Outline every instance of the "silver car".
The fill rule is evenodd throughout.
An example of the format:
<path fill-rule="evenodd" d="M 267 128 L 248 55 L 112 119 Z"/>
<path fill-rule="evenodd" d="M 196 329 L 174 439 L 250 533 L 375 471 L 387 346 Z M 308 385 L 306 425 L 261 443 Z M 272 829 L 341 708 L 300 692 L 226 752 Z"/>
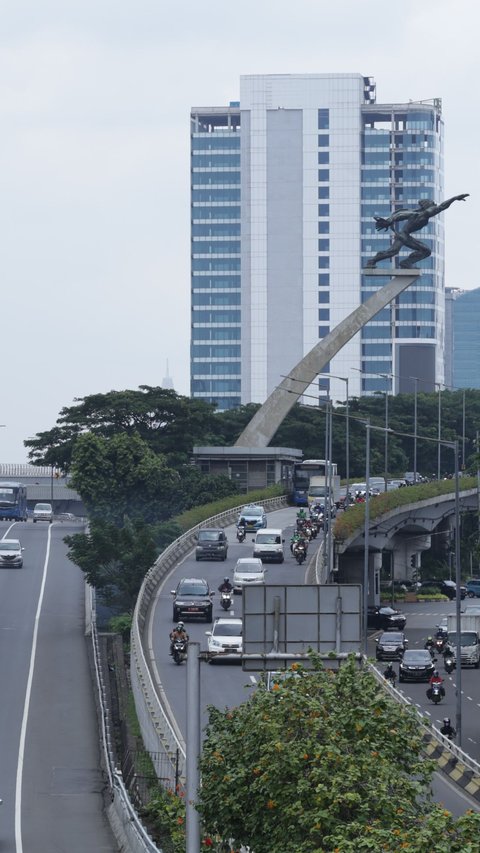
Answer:
<path fill-rule="evenodd" d="M 18 539 L 2 539 L 0 542 L 0 568 L 7 568 L 12 567 L 19 568 L 23 567 L 23 548 Z"/>
<path fill-rule="evenodd" d="M 33 514 L 33 522 L 35 523 L 38 521 L 46 521 L 52 524 L 53 518 L 53 511 L 51 503 L 38 503 L 34 505 Z"/>

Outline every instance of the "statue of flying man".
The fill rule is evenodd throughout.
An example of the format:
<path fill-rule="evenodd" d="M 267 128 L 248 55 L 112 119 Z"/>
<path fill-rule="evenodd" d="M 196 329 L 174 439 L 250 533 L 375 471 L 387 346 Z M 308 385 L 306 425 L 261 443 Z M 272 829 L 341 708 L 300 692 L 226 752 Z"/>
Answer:
<path fill-rule="evenodd" d="M 394 212 L 387 218 L 374 216 L 376 231 L 381 231 L 391 229 L 394 234 L 394 238 L 389 249 L 378 253 L 366 263 L 366 268 L 373 269 L 378 262 L 398 255 L 402 248 L 406 247 L 413 250 L 399 265 L 402 268 L 412 268 L 415 263 L 430 256 L 431 252 L 428 246 L 413 237 L 412 233 L 422 229 L 427 224 L 429 219 L 445 210 L 455 201 L 463 201 L 470 195 L 466 193 L 455 196 L 436 205 L 433 200 L 423 199 L 418 201 L 418 207 L 411 209 L 401 209 Z M 404 226 L 400 229 L 395 228 L 396 223 L 405 222 Z"/>

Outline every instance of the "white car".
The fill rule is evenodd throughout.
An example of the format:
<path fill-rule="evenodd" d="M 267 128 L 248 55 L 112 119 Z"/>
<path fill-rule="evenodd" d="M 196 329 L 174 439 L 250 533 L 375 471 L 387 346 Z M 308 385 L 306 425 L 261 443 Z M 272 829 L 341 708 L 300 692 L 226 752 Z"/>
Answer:
<path fill-rule="evenodd" d="M 242 558 L 238 559 L 234 570 L 233 581 L 234 593 L 240 593 L 244 585 L 255 583 L 264 583 L 266 570 L 260 558 L 251 557 L 247 558 Z"/>
<path fill-rule="evenodd" d="M 208 645 L 209 663 L 212 663 L 219 656 L 229 659 L 234 658 L 238 659 L 242 651 L 242 618 L 223 618 L 221 617 L 216 619 L 213 625 L 212 631 L 205 632 L 208 638 Z"/>
<path fill-rule="evenodd" d="M 34 505 L 33 514 L 33 522 L 35 523 L 38 521 L 46 521 L 52 524 L 53 518 L 53 511 L 51 503 L 38 503 Z"/>
<path fill-rule="evenodd" d="M 0 568 L 6 568 L 10 567 L 21 568 L 23 567 L 23 548 L 18 539 L 2 539 L 0 542 Z"/>

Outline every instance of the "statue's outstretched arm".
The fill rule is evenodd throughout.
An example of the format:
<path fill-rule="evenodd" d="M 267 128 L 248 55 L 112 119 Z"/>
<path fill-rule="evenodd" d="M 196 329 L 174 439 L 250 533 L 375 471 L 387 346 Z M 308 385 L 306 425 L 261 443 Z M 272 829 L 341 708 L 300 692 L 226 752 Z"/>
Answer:
<path fill-rule="evenodd" d="M 469 195 L 469 193 L 463 193 L 465 194 L 460 194 L 453 197 L 441 203 L 436 206 L 436 210 L 434 215 L 448 208 L 455 201 L 464 201 Z"/>

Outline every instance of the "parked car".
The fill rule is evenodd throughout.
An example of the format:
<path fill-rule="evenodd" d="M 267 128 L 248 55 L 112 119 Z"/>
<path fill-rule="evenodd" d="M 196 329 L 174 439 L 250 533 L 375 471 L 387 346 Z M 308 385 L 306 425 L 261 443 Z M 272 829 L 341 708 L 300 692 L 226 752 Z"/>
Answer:
<path fill-rule="evenodd" d="M 466 582 L 466 593 L 468 597 L 472 598 L 476 597 L 480 597 L 480 579 L 473 579 Z"/>
<path fill-rule="evenodd" d="M 23 553 L 24 549 L 21 545 L 19 539 L 2 539 L 0 542 L 0 568 L 7 568 L 12 567 L 19 568 L 23 568 Z"/>
<path fill-rule="evenodd" d="M 255 583 L 265 583 L 265 574 L 267 570 L 264 566 L 260 558 L 250 557 L 248 558 L 242 558 L 238 559 L 234 569 L 233 578 L 234 593 L 240 593 L 243 586 Z"/>
<path fill-rule="evenodd" d="M 38 521 L 46 521 L 52 524 L 53 518 L 53 511 L 51 503 L 36 503 L 33 510 L 33 522 L 35 523 Z"/>
<path fill-rule="evenodd" d="M 170 592 L 174 596 L 173 609 L 173 621 L 177 622 L 181 617 L 185 618 L 190 617 L 204 617 L 207 622 L 212 622 L 213 605 L 212 601 L 212 597 L 214 593 L 210 591 L 208 582 L 202 578 L 182 578 L 179 582 L 176 589 Z"/>
<path fill-rule="evenodd" d="M 252 504 L 244 507 L 239 516 L 237 524 L 243 523 L 245 527 L 246 531 L 252 530 L 256 530 L 267 527 L 267 516 L 264 507 L 260 505 Z"/>
<path fill-rule="evenodd" d="M 239 659 L 242 652 L 242 618 L 226 618 L 220 617 L 215 620 L 211 631 L 206 632 L 208 639 L 208 643 L 209 663 L 213 663 L 214 660 L 226 658 L 228 660 L 235 659 Z"/>
<path fill-rule="evenodd" d="M 437 592 L 447 597 L 451 600 L 456 599 L 456 584 L 454 581 L 433 579 L 427 579 L 421 581 L 420 593 L 427 589 L 437 593 Z M 467 588 L 463 584 L 460 588 L 461 599 L 463 600 L 467 594 Z"/>
<path fill-rule="evenodd" d="M 225 561 L 228 553 L 228 540 L 224 530 L 221 528 L 200 528 L 196 537 L 196 543 L 195 556 L 197 562 L 203 559 L 215 559 Z"/>
<path fill-rule="evenodd" d="M 399 667 L 399 682 L 410 681 L 428 681 L 436 668 L 429 651 L 425 649 L 409 649 L 405 651 Z"/>
<path fill-rule="evenodd" d="M 382 633 L 377 640 L 376 655 L 376 660 L 400 660 L 405 652 L 408 645 L 408 641 L 403 632 L 398 632 L 389 631 Z"/>
<path fill-rule="evenodd" d="M 388 606 L 368 606 L 368 615 L 367 628 L 380 629 L 384 631 L 392 630 L 399 631 L 403 631 L 407 620 L 405 615 L 399 611 Z"/>

